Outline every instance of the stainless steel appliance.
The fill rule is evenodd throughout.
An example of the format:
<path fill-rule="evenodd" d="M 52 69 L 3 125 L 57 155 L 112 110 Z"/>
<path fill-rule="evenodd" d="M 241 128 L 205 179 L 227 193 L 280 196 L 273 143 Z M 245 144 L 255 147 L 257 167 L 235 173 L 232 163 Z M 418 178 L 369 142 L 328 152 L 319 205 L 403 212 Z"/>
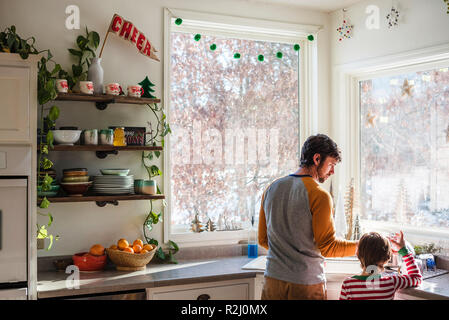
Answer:
<path fill-rule="evenodd" d="M 0 300 L 11 299 L 27 299 L 28 277 L 28 216 L 29 174 L 31 166 L 31 148 L 23 146 L 10 146 L 0 145 Z"/>

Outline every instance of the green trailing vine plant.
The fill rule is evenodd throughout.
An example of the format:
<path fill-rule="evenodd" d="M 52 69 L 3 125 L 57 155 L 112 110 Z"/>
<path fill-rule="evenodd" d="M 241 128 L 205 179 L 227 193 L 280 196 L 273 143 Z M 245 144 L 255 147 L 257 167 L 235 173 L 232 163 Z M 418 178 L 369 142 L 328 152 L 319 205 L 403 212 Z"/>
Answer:
<path fill-rule="evenodd" d="M 96 57 L 95 52 L 99 45 L 100 41 L 100 37 L 98 33 L 94 31 L 89 31 L 86 25 L 85 33 L 86 32 L 85 36 L 81 35 L 77 36 L 76 43 L 79 48 L 73 49 L 68 49 L 69 53 L 77 58 L 77 64 L 72 64 L 72 76 L 66 71 L 61 69 L 59 72 L 59 78 L 67 79 L 68 85 L 70 90 L 73 90 L 74 86 L 81 81 L 87 80 L 88 69 L 90 65 L 92 57 Z"/>
<path fill-rule="evenodd" d="M 147 133 L 146 145 L 156 146 L 159 142 L 163 148 L 164 146 L 164 140 L 165 136 L 172 132 L 166 118 L 163 108 L 154 103 L 155 104 L 147 104 L 157 121 L 156 130 L 152 130 L 152 123 L 148 123 L 150 129 Z M 148 236 L 146 233 L 152 231 L 154 225 L 161 221 L 162 221 L 162 212 L 157 213 L 153 209 L 153 201 L 150 199 L 150 210 L 143 224 L 143 232 L 147 243 L 157 245 L 159 244 L 157 240 Z M 148 163 L 152 161 L 154 157 L 159 158 L 162 152 L 158 151 L 150 151 L 148 152 L 142 151 L 142 163 L 147 171 L 150 180 L 158 176 L 162 176 L 162 172 L 156 165 Z M 173 241 L 169 239 L 168 244 L 167 251 L 164 251 L 160 246 L 156 252 L 157 258 L 163 262 L 176 264 L 177 262 L 174 256 L 179 250 L 178 245 Z M 157 195 L 162 193 L 157 185 Z M 167 206 L 165 200 L 163 200 L 163 207 Z"/>
<path fill-rule="evenodd" d="M 51 189 L 53 178 L 49 176 L 47 171 L 53 167 L 53 163 L 48 157 L 48 153 L 53 147 L 54 138 L 51 130 L 55 125 L 55 121 L 59 118 L 60 110 L 55 104 L 49 108 L 44 108 L 44 105 L 57 97 L 56 78 L 66 78 L 71 90 L 79 81 L 87 79 L 87 72 L 91 60 L 95 55 L 95 51 L 100 43 L 100 38 L 97 32 L 93 31 L 89 32 L 86 26 L 86 36 L 79 35 L 76 40 L 79 50 L 73 49 L 69 49 L 70 53 L 78 58 L 78 63 L 72 66 L 73 76 L 61 68 L 61 65 L 55 62 L 49 49 L 38 51 L 34 45 L 36 40 L 33 36 L 23 40 L 16 32 L 16 28 L 14 25 L 0 32 L 0 52 L 14 53 L 18 53 L 22 59 L 27 59 L 30 54 L 41 54 L 41 58 L 38 62 L 38 102 L 40 106 L 40 116 L 39 121 L 41 133 L 39 138 L 38 175 L 38 187 L 43 191 L 47 191 Z M 48 216 L 48 222 L 41 225 L 37 224 L 37 239 L 49 239 L 49 244 L 46 250 L 50 250 L 54 240 L 59 240 L 59 235 L 54 236 L 48 232 L 48 228 L 52 225 L 54 218 L 50 212 L 45 214 L 38 211 L 38 215 Z M 50 201 L 44 196 L 38 208 L 47 209 L 50 205 Z M 48 115 L 44 117 L 44 111 L 48 111 Z M 53 63 L 53 69 L 48 68 Z"/>
<path fill-rule="evenodd" d="M 41 58 L 38 62 L 38 101 L 41 109 L 39 123 L 42 131 L 40 137 L 39 143 L 38 172 L 38 186 L 42 191 L 46 191 L 50 190 L 53 179 L 46 173 L 44 178 L 42 178 L 42 170 L 48 170 L 53 167 L 53 163 L 48 158 L 49 148 L 53 148 L 53 137 L 52 132 L 48 130 L 45 141 L 43 140 L 44 134 L 43 135 L 44 120 L 48 128 L 52 128 L 56 119 L 59 117 L 59 108 L 53 105 L 49 110 L 48 116 L 44 118 L 44 105 L 57 97 L 56 84 L 56 75 L 61 71 L 61 66 L 52 60 L 53 56 L 49 49 L 40 51 L 35 48 L 35 37 L 30 37 L 23 40 L 16 32 L 16 27 L 13 25 L 0 33 L 0 48 L 2 52 L 13 53 L 18 53 L 22 59 L 27 59 L 30 54 L 41 54 Z M 48 223 L 41 225 L 37 224 L 37 239 L 49 239 L 49 243 L 47 250 L 51 249 L 54 240 L 58 240 L 59 236 L 54 236 L 48 233 L 48 229 L 52 224 L 54 219 L 51 213 L 44 213 L 37 211 L 38 214 L 49 218 Z M 39 207 L 42 209 L 47 209 L 51 203 L 45 196 L 41 202 Z M 53 69 L 49 69 L 50 64 L 53 64 Z"/>

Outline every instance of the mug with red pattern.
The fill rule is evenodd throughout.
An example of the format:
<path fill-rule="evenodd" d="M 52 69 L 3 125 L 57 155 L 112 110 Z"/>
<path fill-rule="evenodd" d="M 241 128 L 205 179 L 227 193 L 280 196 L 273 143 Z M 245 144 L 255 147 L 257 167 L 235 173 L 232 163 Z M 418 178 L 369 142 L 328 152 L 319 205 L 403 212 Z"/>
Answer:
<path fill-rule="evenodd" d="M 128 96 L 135 97 L 140 97 L 142 96 L 144 92 L 143 88 L 139 85 L 131 85 L 127 87 L 128 92 Z"/>
<path fill-rule="evenodd" d="M 91 81 L 80 81 L 79 87 L 80 85 L 80 91 L 85 94 L 92 94 L 94 93 L 94 89 L 93 82 Z"/>
<path fill-rule="evenodd" d="M 122 88 L 119 83 L 108 83 L 106 87 L 106 93 L 112 95 L 118 95 L 122 92 Z"/>
<path fill-rule="evenodd" d="M 66 79 L 56 79 L 56 81 L 57 91 L 63 93 L 67 93 L 68 91 L 68 83 Z"/>

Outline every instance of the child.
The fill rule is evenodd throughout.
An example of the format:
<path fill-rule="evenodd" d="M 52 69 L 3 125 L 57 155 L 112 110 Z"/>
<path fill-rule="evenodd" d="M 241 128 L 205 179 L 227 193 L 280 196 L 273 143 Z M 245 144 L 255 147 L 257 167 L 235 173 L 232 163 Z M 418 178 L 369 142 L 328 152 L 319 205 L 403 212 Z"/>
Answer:
<path fill-rule="evenodd" d="M 342 285 L 340 300 L 390 300 L 394 299 L 395 292 L 399 289 L 419 286 L 422 280 L 422 276 L 412 254 L 408 250 L 405 245 L 404 235 L 401 230 L 399 240 L 391 238 L 388 239 L 375 232 L 368 233 L 363 235 L 358 244 L 357 255 L 363 269 L 362 274 L 345 279 Z M 384 275 L 380 274 L 384 269 L 384 264 L 391 259 L 391 249 L 390 242 L 393 246 L 395 252 L 398 251 L 406 265 L 408 275 Z"/>

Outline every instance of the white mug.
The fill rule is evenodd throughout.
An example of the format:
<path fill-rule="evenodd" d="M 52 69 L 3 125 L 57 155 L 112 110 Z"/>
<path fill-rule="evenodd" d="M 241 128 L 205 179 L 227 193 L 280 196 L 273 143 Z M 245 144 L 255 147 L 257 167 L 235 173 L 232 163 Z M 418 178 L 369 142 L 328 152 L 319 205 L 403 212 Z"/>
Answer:
<path fill-rule="evenodd" d="M 66 79 L 56 79 L 56 83 L 57 91 L 63 93 L 67 93 L 68 91 L 68 83 Z"/>
<path fill-rule="evenodd" d="M 119 83 L 108 83 L 106 87 L 106 93 L 112 95 L 119 95 L 122 91 L 122 89 Z"/>
<path fill-rule="evenodd" d="M 94 89 L 93 82 L 91 81 L 80 81 L 79 87 L 80 85 L 80 91 L 85 94 L 92 94 L 94 93 Z"/>
<path fill-rule="evenodd" d="M 131 85 L 127 87 L 128 92 L 128 96 L 135 97 L 141 97 L 141 96 L 144 92 L 143 88 L 139 85 Z"/>

